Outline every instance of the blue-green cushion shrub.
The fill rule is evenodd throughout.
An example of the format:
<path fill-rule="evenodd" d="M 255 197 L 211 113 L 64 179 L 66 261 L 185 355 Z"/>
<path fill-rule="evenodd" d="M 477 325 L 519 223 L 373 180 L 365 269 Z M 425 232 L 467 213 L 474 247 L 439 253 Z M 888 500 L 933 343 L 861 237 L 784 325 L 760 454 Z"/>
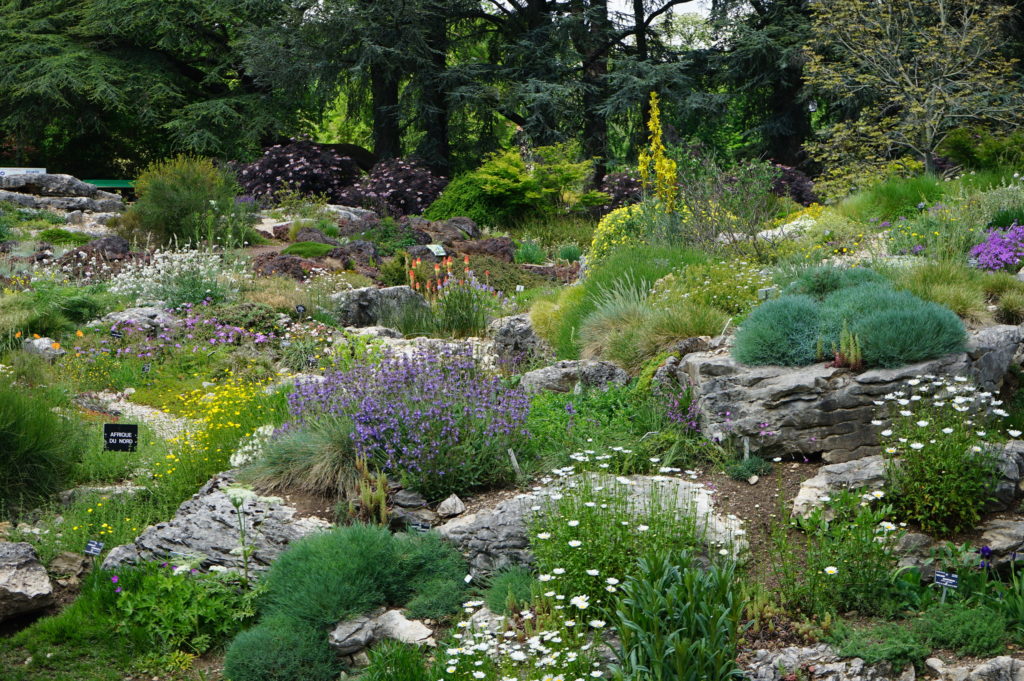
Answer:
<path fill-rule="evenodd" d="M 753 310 L 739 328 L 736 335 L 733 355 L 740 362 L 752 365 L 770 365 L 799 366 L 812 363 L 816 360 L 820 326 L 821 309 L 816 300 L 806 295 L 788 295 L 764 303 Z"/>

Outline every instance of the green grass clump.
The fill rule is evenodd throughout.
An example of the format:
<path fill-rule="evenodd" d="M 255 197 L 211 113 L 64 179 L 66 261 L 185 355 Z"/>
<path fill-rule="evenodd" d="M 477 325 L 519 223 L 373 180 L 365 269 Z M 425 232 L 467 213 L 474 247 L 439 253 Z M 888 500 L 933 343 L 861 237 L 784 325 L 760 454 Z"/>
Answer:
<path fill-rule="evenodd" d="M 292 255 L 305 258 L 316 258 L 323 257 L 336 247 L 332 245 L 316 242 L 298 242 L 290 245 L 280 252 L 285 255 Z"/>
<path fill-rule="evenodd" d="M 525 240 L 520 243 L 515 252 L 515 262 L 519 264 L 543 264 L 547 259 L 547 254 L 544 248 L 538 242 L 531 240 Z"/>
<path fill-rule="evenodd" d="M 581 329 L 586 318 L 598 309 L 602 301 L 607 299 L 610 291 L 622 290 L 624 296 L 629 295 L 624 289 L 631 289 L 638 297 L 640 292 L 649 291 L 654 283 L 669 273 L 687 266 L 707 262 L 707 255 L 689 248 L 642 246 L 620 249 L 612 253 L 590 272 L 580 286 L 564 288 L 552 300 L 539 300 L 531 310 L 531 317 L 538 332 L 550 342 L 560 358 L 578 358 L 584 345 L 581 335 Z"/>
<path fill-rule="evenodd" d="M 272 440 L 266 447 L 261 457 L 246 473 L 246 478 L 261 488 L 274 493 L 301 492 L 333 499 L 347 497 L 356 486 L 359 475 L 356 465 L 357 456 L 351 436 L 354 427 L 350 419 L 343 417 L 324 417 Z"/>
<path fill-rule="evenodd" d="M 929 205 L 942 198 L 946 189 L 942 180 L 935 175 L 925 174 L 909 178 L 892 177 L 854 194 L 842 201 L 836 208 L 840 213 L 858 221 L 865 222 L 871 219 L 880 220 L 892 220 L 902 216 L 912 216 L 920 210 L 916 207 L 922 202 Z"/>
<path fill-rule="evenodd" d="M 753 310 L 739 328 L 736 335 L 733 355 L 740 362 L 752 365 L 769 365 L 800 366 L 812 363 L 817 359 L 821 312 L 817 301 L 807 295 L 791 295 L 768 301 Z"/>
<path fill-rule="evenodd" d="M 436 675 L 432 675 L 425 666 L 425 658 L 423 650 L 416 646 L 388 640 L 375 644 L 368 654 L 370 662 L 368 666 L 360 677 L 361 681 L 433 681 Z M 444 660 L 438 660 L 435 664 L 439 667 L 445 666 Z"/>
<path fill-rule="evenodd" d="M 528 569 L 519 566 L 512 566 L 504 569 L 493 576 L 483 596 L 483 600 L 490 611 L 502 615 L 518 611 L 530 601 L 534 585 L 538 583 Z"/>
<path fill-rule="evenodd" d="M 978 323 L 989 320 L 985 290 L 986 274 L 969 267 L 965 263 L 949 260 L 927 262 L 908 268 L 898 269 L 893 274 L 893 281 L 896 287 L 907 290 L 922 299 L 940 304 L 952 310 L 962 318 Z"/>
<path fill-rule="evenodd" d="M 308 681 L 332 681 L 338 678 L 339 666 L 329 645 L 326 633 L 308 624 L 285 617 L 268 617 L 257 626 L 238 635 L 228 648 L 224 663 L 226 676 L 233 681 L 294 681 L 299 678 Z"/>
<path fill-rule="evenodd" d="M 965 350 L 967 338 L 963 322 L 949 309 L 937 304 L 924 301 L 909 299 L 905 307 L 875 310 L 851 325 L 850 329 L 859 340 L 865 363 L 869 366 L 891 368 Z"/>
<path fill-rule="evenodd" d="M 85 443 L 80 428 L 70 420 L 53 412 L 48 401 L 39 399 L 37 393 L 0 382 L 0 515 L 29 507 L 64 488 L 85 451 Z"/>
<path fill-rule="evenodd" d="M 1024 205 L 1020 205 L 1009 209 L 998 210 L 988 223 L 988 227 L 992 228 L 1005 229 L 1013 225 L 1024 225 Z"/>
<path fill-rule="evenodd" d="M 745 481 L 754 476 L 764 476 L 770 474 L 772 469 L 771 463 L 757 456 L 750 456 L 749 458 L 737 460 L 730 464 L 726 468 L 726 472 L 732 479 L 740 481 Z"/>
<path fill-rule="evenodd" d="M 49 228 L 39 233 L 37 239 L 58 245 L 67 245 L 78 246 L 86 244 L 93 240 L 93 237 L 83 233 L 73 232 L 60 228 Z"/>
<path fill-rule="evenodd" d="M 582 248 L 576 244 L 564 244 L 558 248 L 556 258 L 561 261 L 572 262 L 578 262 L 582 256 Z"/>

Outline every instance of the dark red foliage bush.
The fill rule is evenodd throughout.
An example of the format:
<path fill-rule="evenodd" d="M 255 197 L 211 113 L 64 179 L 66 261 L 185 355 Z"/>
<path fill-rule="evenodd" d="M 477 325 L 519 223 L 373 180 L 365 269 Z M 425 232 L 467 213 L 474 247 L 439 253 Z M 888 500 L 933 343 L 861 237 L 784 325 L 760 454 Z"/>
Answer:
<path fill-rule="evenodd" d="M 242 166 L 238 169 L 239 182 L 247 194 L 264 201 L 282 189 L 289 188 L 307 195 L 325 195 L 331 203 L 340 203 L 342 190 L 352 185 L 361 175 L 357 162 L 324 145 L 298 139 L 286 145 L 275 145 L 266 149 L 261 157 L 251 164 Z"/>
<path fill-rule="evenodd" d="M 376 164 L 370 174 L 342 192 L 341 203 L 375 210 L 380 215 L 396 217 L 421 214 L 439 195 L 448 183 L 448 179 L 436 175 L 418 162 L 398 159 L 391 159 Z"/>
<path fill-rule="evenodd" d="M 772 186 L 772 190 L 775 195 L 783 197 L 787 196 L 796 202 L 804 206 L 808 206 L 819 201 L 814 191 L 814 183 L 805 173 L 792 167 L 779 164 L 774 165 L 779 174 Z"/>
<path fill-rule="evenodd" d="M 642 198 L 642 186 L 638 178 L 627 172 L 619 172 L 606 175 L 600 186 L 600 191 L 609 195 L 610 201 L 601 207 L 601 213 L 605 214 L 623 206 L 639 203 Z"/>

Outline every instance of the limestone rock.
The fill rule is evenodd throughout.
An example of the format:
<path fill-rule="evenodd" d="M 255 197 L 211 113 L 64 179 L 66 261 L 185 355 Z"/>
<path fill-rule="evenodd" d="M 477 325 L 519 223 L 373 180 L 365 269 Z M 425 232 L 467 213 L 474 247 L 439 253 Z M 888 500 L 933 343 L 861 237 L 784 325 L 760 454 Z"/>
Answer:
<path fill-rule="evenodd" d="M 421 508 L 427 505 L 426 499 L 419 493 L 409 489 L 401 489 L 392 496 L 392 501 L 395 505 L 406 508 Z"/>
<path fill-rule="evenodd" d="M 13 615 L 31 612 L 47 607 L 53 603 L 53 588 L 46 570 L 40 563 L 33 545 L 23 542 L 0 542 L 0 622 Z"/>
<path fill-rule="evenodd" d="M 407 619 L 400 610 L 386 610 L 382 608 L 369 614 L 345 621 L 337 625 L 329 634 L 329 643 L 340 655 L 353 655 L 364 650 L 377 641 L 389 639 L 412 645 L 435 645 L 432 630 L 420 621 Z"/>
<path fill-rule="evenodd" d="M 822 497 L 831 495 L 843 490 L 874 490 L 882 488 L 885 482 L 885 463 L 882 456 L 876 455 L 846 462 L 822 466 L 815 476 L 803 482 L 798 493 L 793 502 L 793 513 L 798 516 L 806 516 L 814 509 L 823 505 Z"/>
<path fill-rule="evenodd" d="M 174 326 L 180 322 L 170 313 L 158 307 L 149 306 L 135 307 L 108 314 L 96 323 L 90 323 L 90 326 L 102 324 L 121 327 L 126 326 L 143 330 L 150 333 Z"/>
<path fill-rule="evenodd" d="M 376 338 L 382 338 L 401 339 L 405 336 L 398 330 L 382 326 L 369 326 L 367 327 L 346 327 L 345 331 L 351 334 L 371 337 Z"/>
<path fill-rule="evenodd" d="M 143 561 L 162 560 L 177 556 L 193 556 L 201 559 L 201 567 L 207 569 L 215 564 L 227 568 L 242 568 L 242 561 L 235 550 L 239 544 L 238 517 L 225 489 L 234 483 L 235 471 L 229 471 L 213 477 L 190 499 L 182 503 L 173 519 L 147 528 L 134 542 L 112 549 L 103 564 L 105 570 Z M 243 500 L 241 511 L 245 518 L 249 542 L 256 547 L 250 559 L 250 569 L 263 570 L 292 542 L 330 527 L 329 523 L 316 518 L 297 518 L 295 509 L 275 501 L 254 497 Z"/>
<path fill-rule="evenodd" d="M 455 252 L 462 255 L 492 257 L 510 263 L 514 262 L 516 247 L 514 241 L 508 237 L 494 237 L 490 238 L 470 241 L 466 240 L 455 240 L 449 243 Z"/>
<path fill-rule="evenodd" d="M 289 255 L 284 255 L 274 252 L 268 252 L 253 258 L 252 266 L 255 273 L 261 276 L 285 275 L 300 281 L 307 279 L 318 266 L 316 261 Z"/>
<path fill-rule="evenodd" d="M 1020 327 L 1003 325 L 983 329 L 969 335 L 968 351 L 894 369 L 874 369 L 859 374 L 820 363 L 802 367 L 744 366 L 722 351 L 695 352 L 680 359 L 671 356 L 656 374 L 656 381 L 692 389 L 702 431 L 711 438 L 737 437 L 748 441 L 751 452 L 767 455 L 820 455 L 827 463 L 838 463 L 880 454 L 879 428 L 870 424 L 878 416 L 875 402 L 888 393 L 903 388 L 906 380 L 925 374 L 971 376 L 983 390 L 998 392 L 1023 339 Z M 767 425 L 774 435 L 761 436 Z"/>
<path fill-rule="evenodd" d="M 22 342 L 22 350 L 27 353 L 39 356 L 47 360 L 52 361 L 66 354 L 66 351 L 56 343 L 53 339 L 46 337 L 25 339 Z"/>
<path fill-rule="evenodd" d="M 327 253 L 327 257 L 334 258 L 344 261 L 347 268 L 351 269 L 357 265 L 366 267 L 374 263 L 379 262 L 379 254 L 375 243 L 364 240 L 355 240 L 340 246 Z"/>
<path fill-rule="evenodd" d="M 99 189 L 94 185 L 83 182 L 70 175 L 62 174 L 17 174 L 13 175 L 0 176 L 0 189 L 39 196 L 58 197 L 95 197 Z"/>
<path fill-rule="evenodd" d="M 473 575 L 490 574 L 510 565 L 529 565 L 533 559 L 529 549 L 528 525 L 533 506 L 545 507 L 545 499 L 562 488 L 556 484 L 531 494 L 525 494 L 499 503 L 494 508 L 458 517 L 438 527 L 437 531 L 455 545 L 467 557 Z M 724 517 L 714 512 L 712 494 L 702 486 L 688 481 L 660 476 L 631 476 L 628 485 L 629 502 L 633 508 L 643 509 L 655 495 L 667 504 L 677 499 L 681 508 L 693 508 L 698 532 L 706 546 L 717 551 L 723 548 L 732 552 L 734 556 L 741 557 L 746 553 L 747 545 L 739 520 L 733 516 Z M 589 474 L 603 485 L 617 484 L 613 478 Z"/>
<path fill-rule="evenodd" d="M 524 313 L 495 319 L 488 326 L 488 334 L 494 341 L 494 351 L 500 362 L 516 366 L 540 357 L 551 356 L 553 352 L 547 342 L 534 332 L 529 314 Z"/>
<path fill-rule="evenodd" d="M 460 515 L 466 511 L 466 506 L 457 495 L 452 494 L 438 505 L 436 511 L 439 516 L 443 518 L 450 518 Z"/>
<path fill-rule="evenodd" d="M 377 219 L 377 215 L 374 211 L 362 208 L 331 204 L 328 204 L 323 207 L 332 213 L 337 220 L 362 221 Z"/>
<path fill-rule="evenodd" d="M 395 286 L 386 288 L 367 287 L 336 293 L 331 296 L 336 317 L 343 326 L 365 327 L 378 325 L 390 310 L 403 306 L 417 306 L 427 310 L 426 300 L 409 286 Z"/>
<path fill-rule="evenodd" d="M 65 490 L 59 493 L 58 497 L 60 502 L 64 506 L 70 506 L 83 496 L 102 495 L 111 497 L 122 496 L 132 496 L 144 491 L 145 487 L 140 486 L 128 483 L 117 485 L 93 486 L 88 485 L 84 485 Z"/>
<path fill-rule="evenodd" d="M 521 385 L 527 392 L 538 392 L 544 390 L 563 393 L 576 392 L 584 388 L 604 388 L 609 385 L 625 385 L 629 379 L 628 374 L 616 365 L 609 362 L 594 360 L 563 360 L 544 368 L 528 372 L 522 376 Z"/>

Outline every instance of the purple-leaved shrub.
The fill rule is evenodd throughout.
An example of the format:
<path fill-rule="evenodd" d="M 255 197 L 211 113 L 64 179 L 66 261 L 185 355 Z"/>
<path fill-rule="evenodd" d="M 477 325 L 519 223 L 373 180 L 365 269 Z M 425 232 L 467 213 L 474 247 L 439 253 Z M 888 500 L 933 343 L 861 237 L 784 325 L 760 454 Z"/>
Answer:
<path fill-rule="evenodd" d="M 448 182 L 447 178 L 435 175 L 429 169 L 415 161 L 392 159 L 377 163 L 368 175 L 340 193 L 339 201 L 346 205 L 358 206 L 374 210 L 380 214 L 395 217 L 420 214 L 439 197 Z"/>
<path fill-rule="evenodd" d="M 975 260 L 979 268 L 990 270 L 1002 270 L 1019 266 L 1024 255 L 1024 225 L 1019 225 L 1015 222 L 1005 230 L 994 229 L 988 232 L 986 240 L 971 249 L 970 254 Z"/>
<path fill-rule="evenodd" d="M 282 428 L 288 431 L 323 415 L 348 416 L 354 424 L 352 435 L 357 451 L 431 500 L 507 481 L 513 472 L 508 451 L 529 436 L 524 426 L 530 403 L 523 389 L 506 386 L 499 377 L 481 371 L 468 343 L 435 348 L 421 348 L 407 353 L 385 352 L 378 361 L 359 362 L 346 371 L 327 373 L 322 381 L 299 383 L 288 399 L 292 420 Z"/>
<path fill-rule="evenodd" d="M 247 194 L 262 200 L 267 200 L 281 190 L 291 189 L 305 195 L 324 195 L 332 203 L 340 203 L 341 191 L 355 182 L 361 174 L 358 164 L 352 159 L 339 153 L 328 145 L 320 145 L 306 140 L 296 140 L 287 145 L 275 145 L 267 148 L 259 159 L 238 169 L 238 181 Z"/>

